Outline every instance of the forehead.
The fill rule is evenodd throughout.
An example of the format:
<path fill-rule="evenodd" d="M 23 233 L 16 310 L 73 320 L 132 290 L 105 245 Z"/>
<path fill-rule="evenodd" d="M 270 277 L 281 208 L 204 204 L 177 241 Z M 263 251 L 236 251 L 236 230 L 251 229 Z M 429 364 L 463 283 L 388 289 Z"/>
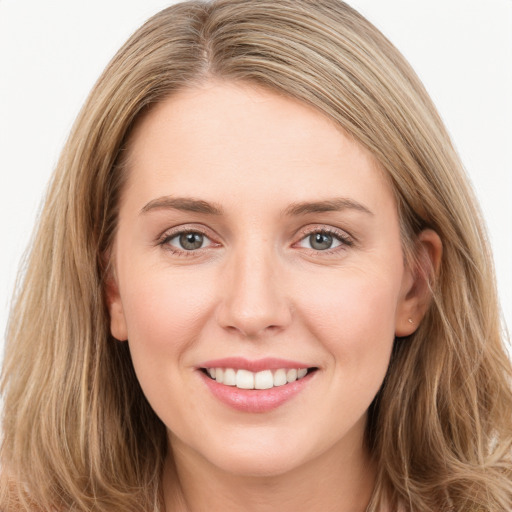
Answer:
<path fill-rule="evenodd" d="M 329 189 L 328 195 L 340 195 L 347 191 L 375 202 L 383 190 L 390 195 L 390 184 L 374 158 L 368 151 L 323 114 L 302 102 L 253 85 L 218 81 L 210 81 L 193 88 L 185 89 L 161 102 L 138 122 L 130 139 L 128 165 L 129 173 L 128 184 L 150 199 L 160 190 L 160 195 L 176 193 L 207 198 L 220 192 L 229 197 L 252 197 L 260 190 L 268 201 L 276 196 L 295 201 L 315 199 L 310 195 L 321 195 Z"/>

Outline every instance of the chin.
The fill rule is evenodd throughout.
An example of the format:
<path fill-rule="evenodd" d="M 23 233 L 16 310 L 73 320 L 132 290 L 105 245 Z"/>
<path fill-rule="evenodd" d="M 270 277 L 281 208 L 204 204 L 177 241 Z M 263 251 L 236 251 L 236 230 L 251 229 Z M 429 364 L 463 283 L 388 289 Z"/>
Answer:
<path fill-rule="evenodd" d="M 305 440 L 302 436 L 292 436 L 287 428 L 285 437 L 282 432 L 277 432 L 272 429 L 266 432 L 259 429 L 246 429 L 239 437 L 231 431 L 230 442 L 226 444 L 226 439 L 218 440 L 213 440 L 201 449 L 196 450 L 214 466 L 230 474 L 249 477 L 276 477 L 297 469 L 321 452 L 321 447 L 316 445 L 310 433 Z"/>
<path fill-rule="evenodd" d="M 260 452 L 249 452 L 230 455 L 226 457 L 220 457 L 219 460 L 211 460 L 210 462 L 220 469 L 235 476 L 261 478 L 268 478 L 277 477 L 290 472 L 296 469 L 302 465 L 302 461 L 290 457 L 277 450 L 273 452 L 262 453 Z"/>

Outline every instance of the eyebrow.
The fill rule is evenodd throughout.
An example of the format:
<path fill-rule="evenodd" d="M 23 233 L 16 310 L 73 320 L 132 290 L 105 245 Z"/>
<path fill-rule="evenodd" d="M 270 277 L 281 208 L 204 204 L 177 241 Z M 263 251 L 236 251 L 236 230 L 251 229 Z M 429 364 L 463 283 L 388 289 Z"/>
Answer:
<path fill-rule="evenodd" d="M 335 212 L 350 209 L 359 211 L 369 215 L 374 215 L 372 211 L 362 204 L 351 199 L 345 198 L 335 198 L 326 200 L 313 202 L 304 202 L 294 203 L 285 209 L 285 215 L 293 216 L 306 215 L 312 213 Z"/>
<path fill-rule="evenodd" d="M 220 215 L 224 212 L 220 206 L 202 200 L 191 198 L 184 198 L 164 196 L 150 201 L 141 210 L 141 214 L 154 210 L 171 209 L 181 210 L 182 211 L 199 213 L 211 215 Z"/>
<path fill-rule="evenodd" d="M 210 215 L 223 215 L 223 210 L 221 206 L 213 203 L 193 198 L 164 196 L 150 201 L 141 210 L 141 214 L 156 210 L 174 209 L 182 211 L 198 213 Z M 310 202 L 303 202 L 293 203 L 284 210 L 284 215 L 289 216 L 297 216 L 315 213 L 332 212 L 350 209 L 362 212 L 370 215 L 374 215 L 367 207 L 356 201 L 346 198 L 334 198 L 326 200 Z"/>

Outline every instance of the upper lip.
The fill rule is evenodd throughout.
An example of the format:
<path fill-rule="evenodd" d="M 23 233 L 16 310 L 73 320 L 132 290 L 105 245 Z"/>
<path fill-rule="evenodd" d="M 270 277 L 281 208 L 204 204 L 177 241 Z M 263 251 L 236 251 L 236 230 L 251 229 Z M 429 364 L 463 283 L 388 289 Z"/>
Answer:
<path fill-rule="evenodd" d="M 302 362 L 269 357 L 255 360 L 251 360 L 241 357 L 228 357 L 226 358 L 218 359 L 206 361 L 199 364 L 197 368 L 230 368 L 247 370 L 253 372 L 257 372 L 265 370 L 288 369 L 311 368 L 315 366 Z"/>

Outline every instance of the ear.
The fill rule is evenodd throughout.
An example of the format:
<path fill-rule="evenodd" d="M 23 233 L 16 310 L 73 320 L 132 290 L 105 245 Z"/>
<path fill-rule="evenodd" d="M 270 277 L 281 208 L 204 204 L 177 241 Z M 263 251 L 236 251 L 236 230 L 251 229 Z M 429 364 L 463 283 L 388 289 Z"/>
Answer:
<path fill-rule="evenodd" d="M 431 285 L 438 275 L 440 267 L 442 254 L 442 243 L 438 234 L 430 229 L 425 229 L 418 235 L 413 260 L 405 271 L 403 280 L 400 300 L 397 308 L 395 324 L 395 336 L 400 337 L 408 336 L 416 331 L 428 308 L 432 296 Z"/>
<path fill-rule="evenodd" d="M 110 330 L 113 337 L 120 341 L 124 341 L 128 340 L 126 321 L 123 307 L 116 276 L 114 270 L 110 269 L 107 273 L 107 277 L 105 283 L 105 290 L 107 306 L 109 311 L 110 319 Z"/>

